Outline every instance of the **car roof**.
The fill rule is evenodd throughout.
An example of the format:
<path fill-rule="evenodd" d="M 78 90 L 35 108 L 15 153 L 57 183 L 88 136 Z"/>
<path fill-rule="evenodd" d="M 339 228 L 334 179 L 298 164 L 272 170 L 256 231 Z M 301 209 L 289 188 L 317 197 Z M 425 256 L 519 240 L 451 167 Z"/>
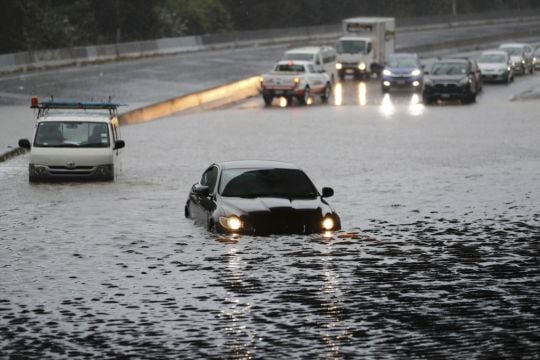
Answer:
<path fill-rule="evenodd" d="M 46 122 L 60 121 L 69 122 L 109 122 L 112 120 L 108 113 L 102 112 L 90 112 L 86 111 L 82 113 L 80 112 L 60 112 L 46 113 L 39 117 L 37 121 Z"/>
<path fill-rule="evenodd" d="M 279 161 L 265 160 L 234 160 L 230 161 L 226 161 L 215 163 L 223 169 L 241 169 L 245 168 L 254 169 L 273 169 L 277 168 L 284 169 L 299 169 L 296 165 L 289 163 Z"/>
<path fill-rule="evenodd" d="M 500 45 L 499 48 L 512 47 L 522 47 L 527 46 L 527 44 L 519 43 L 505 43 Z"/>
<path fill-rule="evenodd" d="M 471 60 L 470 59 L 464 58 L 441 58 L 436 61 L 437 62 L 448 62 L 463 63 L 467 63 Z"/>
<path fill-rule="evenodd" d="M 496 54 L 507 55 L 508 53 L 506 51 L 502 50 L 486 50 L 488 51 L 484 51 L 480 54 L 482 55 L 483 54 Z"/>
<path fill-rule="evenodd" d="M 299 60 L 282 60 L 277 63 L 279 64 L 291 64 L 306 65 L 310 64 L 313 65 L 314 63 L 313 61 Z"/>

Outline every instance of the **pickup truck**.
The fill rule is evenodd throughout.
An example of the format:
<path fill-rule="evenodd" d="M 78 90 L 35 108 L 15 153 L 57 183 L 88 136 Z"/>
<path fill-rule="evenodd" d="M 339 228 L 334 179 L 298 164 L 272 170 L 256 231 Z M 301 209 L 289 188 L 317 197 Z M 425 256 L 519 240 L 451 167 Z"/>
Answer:
<path fill-rule="evenodd" d="M 266 106 L 271 106 L 274 97 L 285 97 L 289 105 L 292 101 L 295 97 L 302 106 L 311 102 L 311 95 L 319 95 L 323 103 L 328 102 L 332 89 L 330 76 L 325 72 L 321 66 L 309 61 L 296 61 L 284 60 L 277 63 L 272 72 L 265 74 L 260 77 L 260 92 Z"/>

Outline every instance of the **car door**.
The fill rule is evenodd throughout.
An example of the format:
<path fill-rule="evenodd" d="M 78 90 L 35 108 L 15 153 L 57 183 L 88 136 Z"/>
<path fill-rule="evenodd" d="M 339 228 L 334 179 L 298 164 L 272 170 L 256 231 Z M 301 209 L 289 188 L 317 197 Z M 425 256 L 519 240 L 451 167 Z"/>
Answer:
<path fill-rule="evenodd" d="M 195 184 L 192 189 L 190 194 L 191 206 L 191 215 L 198 221 L 204 224 L 207 223 L 209 216 L 215 209 L 215 195 L 219 170 L 216 165 L 212 165 L 204 172 L 199 183 Z M 203 188 L 201 187 L 207 187 L 209 191 L 205 194 L 201 194 L 201 192 L 196 190 Z"/>

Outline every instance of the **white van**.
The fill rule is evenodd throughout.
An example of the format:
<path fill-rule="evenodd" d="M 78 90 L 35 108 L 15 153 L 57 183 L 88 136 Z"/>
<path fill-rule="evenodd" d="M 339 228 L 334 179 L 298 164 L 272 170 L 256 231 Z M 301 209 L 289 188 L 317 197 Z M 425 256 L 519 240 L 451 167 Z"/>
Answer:
<path fill-rule="evenodd" d="M 333 47 L 327 46 L 312 46 L 310 47 L 303 47 L 291 49 L 285 52 L 281 60 L 289 60 L 296 61 L 294 60 L 309 61 L 321 66 L 329 75 L 333 84 L 337 78 L 336 61 L 336 51 Z"/>
<path fill-rule="evenodd" d="M 117 108 L 120 104 L 87 102 L 66 102 L 50 101 L 39 103 L 37 98 L 33 98 L 31 107 L 38 110 L 38 115 L 32 142 L 27 139 L 19 139 L 19 146 L 30 151 L 29 162 L 29 181 L 73 180 L 77 179 L 108 180 L 114 180 L 119 168 L 119 150 L 125 146 L 125 142 L 119 139 L 119 127 L 117 115 Z"/>

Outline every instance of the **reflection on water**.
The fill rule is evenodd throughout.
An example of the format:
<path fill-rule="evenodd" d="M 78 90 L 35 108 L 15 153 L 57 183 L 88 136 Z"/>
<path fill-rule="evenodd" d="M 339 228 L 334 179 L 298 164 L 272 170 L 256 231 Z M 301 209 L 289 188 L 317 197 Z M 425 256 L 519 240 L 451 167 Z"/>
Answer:
<path fill-rule="evenodd" d="M 395 112 L 395 108 L 389 93 L 385 93 L 383 97 L 381 104 L 379 107 L 379 111 L 386 117 L 391 117 Z"/>
<path fill-rule="evenodd" d="M 337 106 L 341 106 L 343 103 L 343 86 L 340 81 L 335 85 L 334 90 L 334 104 Z"/>
<path fill-rule="evenodd" d="M 416 93 L 411 96 L 411 97 L 408 110 L 411 115 L 415 116 L 419 116 L 423 114 L 425 109 L 425 107 L 420 96 Z"/>
<path fill-rule="evenodd" d="M 367 90 L 366 83 L 362 81 L 358 85 L 358 101 L 360 106 L 366 106 L 367 104 Z"/>

